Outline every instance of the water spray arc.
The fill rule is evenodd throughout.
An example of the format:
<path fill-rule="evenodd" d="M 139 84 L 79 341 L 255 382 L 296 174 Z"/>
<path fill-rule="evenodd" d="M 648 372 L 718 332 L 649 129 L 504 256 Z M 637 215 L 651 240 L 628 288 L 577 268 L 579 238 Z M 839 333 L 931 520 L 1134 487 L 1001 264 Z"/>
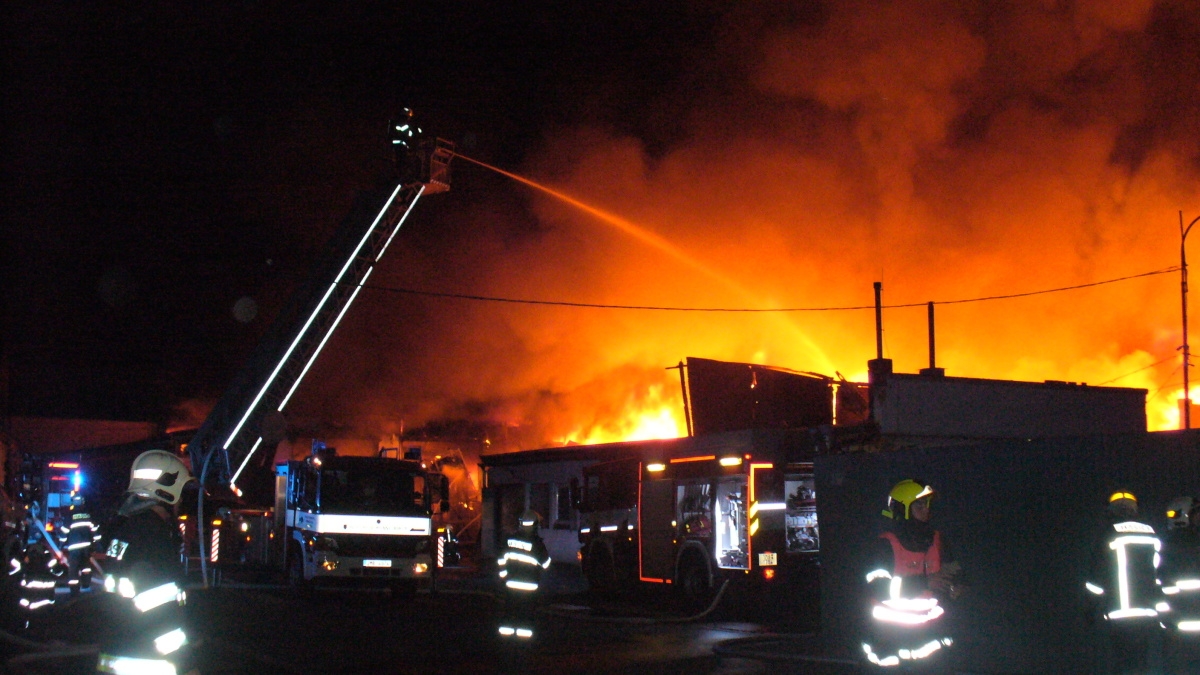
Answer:
<path fill-rule="evenodd" d="M 717 282 L 753 304 L 760 305 L 762 301 L 749 290 L 735 280 L 707 265 L 663 237 L 626 219 L 582 201 L 560 191 L 519 175 L 455 152 L 456 157 L 497 173 L 553 197 L 594 217 L 601 222 Z M 834 364 L 821 347 L 804 332 L 785 317 L 774 317 L 822 362 L 821 367 L 832 370 Z"/>

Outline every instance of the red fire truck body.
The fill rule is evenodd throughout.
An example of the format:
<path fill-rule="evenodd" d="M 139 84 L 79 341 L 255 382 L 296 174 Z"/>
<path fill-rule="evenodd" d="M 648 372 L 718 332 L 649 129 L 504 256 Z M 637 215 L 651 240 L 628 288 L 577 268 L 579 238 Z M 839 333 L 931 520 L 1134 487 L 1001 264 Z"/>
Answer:
<path fill-rule="evenodd" d="M 746 453 L 685 453 L 690 447 L 677 447 L 673 457 L 624 459 L 585 468 L 581 503 L 581 561 L 591 587 L 602 590 L 638 582 L 673 584 L 688 598 L 704 599 L 724 581 L 746 577 L 757 582 L 774 582 L 783 571 L 814 563 L 819 544 L 811 463 L 788 463 L 782 458 Z"/>

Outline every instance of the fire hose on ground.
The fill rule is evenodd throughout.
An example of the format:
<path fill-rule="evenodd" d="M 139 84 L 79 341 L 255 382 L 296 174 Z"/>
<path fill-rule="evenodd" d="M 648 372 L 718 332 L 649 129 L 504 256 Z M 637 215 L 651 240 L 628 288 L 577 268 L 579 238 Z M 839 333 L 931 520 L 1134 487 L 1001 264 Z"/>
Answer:
<path fill-rule="evenodd" d="M 857 667 L 860 663 L 851 659 L 804 653 L 812 648 L 802 642 L 812 638 L 816 633 L 771 633 L 773 634 L 748 636 L 721 641 L 713 646 L 713 652 L 719 657 L 786 663 L 816 663 Z M 713 613 L 720 604 L 730 582 L 725 580 L 707 608 L 699 613 L 685 617 L 615 617 L 597 616 L 547 607 L 540 609 L 541 614 L 592 622 L 647 625 L 662 624 L 678 624 L 699 621 Z"/>
<path fill-rule="evenodd" d="M 694 622 L 703 619 L 714 611 L 719 605 L 729 585 L 729 581 L 725 580 L 707 608 L 698 614 L 685 617 L 663 617 L 659 618 L 641 617 L 599 616 L 557 609 L 552 606 L 540 608 L 539 613 L 553 616 L 593 622 L 633 624 L 665 624 Z"/>
<path fill-rule="evenodd" d="M 714 645 L 713 652 L 719 657 L 783 663 L 815 663 L 858 667 L 860 662 L 852 659 L 805 653 L 813 648 L 807 641 L 814 637 L 816 633 L 788 633 L 759 635 L 725 640 Z"/>

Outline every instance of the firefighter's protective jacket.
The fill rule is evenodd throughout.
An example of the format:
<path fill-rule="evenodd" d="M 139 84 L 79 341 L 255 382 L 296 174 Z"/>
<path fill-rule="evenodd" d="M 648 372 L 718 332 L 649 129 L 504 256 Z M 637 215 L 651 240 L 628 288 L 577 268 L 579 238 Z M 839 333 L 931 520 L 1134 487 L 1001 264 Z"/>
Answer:
<path fill-rule="evenodd" d="M 19 606 L 27 611 L 35 611 L 54 604 L 57 581 L 64 576 L 65 567 L 42 540 L 27 545 L 18 567 L 21 574 Z"/>
<path fill-rule="evenodd" d="M 1164 604 L 1158 576 L 1161 542 L 1152 526 L 1135 518 L 1114 520 L 1102 528 L 1093 551 L 1090 572 L 1084 585 L 1098 612 L 1104 617 L 1118 624 L 1124 621 L 1156 618 Z"/>
<path fill-rule="evenodd" d="M 181 586 L 180 544 L 178 532 L 153 504 L 143 504 L 131 509 L 123 509 L 125 516 L 119 516 L 111 529 L 111 536 L 106 547 L 105 590 L 127 601 L 121 631 L 101 645 L 100 671 L 105 672 L 130 672 L 128 668 L 166 668 L 188 641 L 183 625 L 182 607 L 186 597 Z"/>
<path fill-rule="evenodd" d="M 535 534 L 518 534 L 508 538 L 505 550 L 497 562 L 500 576 L 504 581 L 506 589 L 511 592 L 522 593 L 536 592 L 539 588 L 543 573 L 551 564 L 550 556 L 542 538 Z"/>
<path fill-rule="evenodd" d="M 84 510 L 77 510 L 73 508 L 68 514 L 58 532 L 58 542 L 62 551 L 89 550 L 93 544 L 98 543 L 101 537 L 98 526 L 93 522 L 90 514 Z"/>
<path fill-rule="evenodd" d="M 869 663 L 880 666 L 894 666 L 922 661 L 952 644 L 944 623 L 946 597 L 957 592 L 954 583 L 959 567 L 942 534 L 923 523 L 906 520 L 895 529 L 879 536 L 864 577 L 869 609 L 866 636 L 862 646 Z"/>
<path fill-rule="evenodd" d="M 1162 563 L 1159 569 L 1162 587 L 1170 612 L 1165 623 L 1182 632 L 1193 633 L 1200 638 L 1200 532 L 1194 526 L 1169 530 L 1163 537 Z"/>

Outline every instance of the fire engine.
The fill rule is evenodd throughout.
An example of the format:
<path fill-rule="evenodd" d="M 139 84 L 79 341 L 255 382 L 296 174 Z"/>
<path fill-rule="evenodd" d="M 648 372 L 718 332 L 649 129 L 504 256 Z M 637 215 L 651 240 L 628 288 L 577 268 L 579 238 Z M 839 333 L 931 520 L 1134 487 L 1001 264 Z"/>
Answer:
<path fill-rule="evenodd" d="M 367 515 L 329 512 L 320 488 L 326 474 L 315 467 L 316 457 L 306 469 L 289 463 L 284 473 L 272 469 L 273 448 L 288 435 L 284 410 L 421 196 L 447 192 L 450 187 L 450 161 L 455 155 L 453 143 L 425 135 L 411 123 L 411 111 L 407 110 L 389 125 L 389 136 L 397 155 L 399 174 L 365 195 L 328 244 L 329 253 L 282 310 L 250 358 L 186 446 L 193 470 L 206 492 L 228 492 L 239 498 L 262 487 L 261 499 L 268 499 L 272 472 L 276 483 L 285 479 L 298 496 L 287 503 L 299 506 L 285 509 L 277 504 L 273 517 L 295 513 L 289 526 L 313 536 L 298 536 L 304 580 L 358 568 L 323 546 L 332 540 L 322 529 L 334 523 L 348 535 L 360 522 L 341 520 L 345 517 Z M 209 540 L 220 533 L 207 531 L 214 523 L 200 504 L 194 523 L 194 539 L 213 549 Z M 364 556 L 346 554 L 347 560 L 360 558 L 380 567 L 384 560 L 410 560 L 394 556 L 373 557 L 370 553 Z M 202 568 L 220 555 L 219 548 L 198 556 Z M 292 482 L 295 475 L 313 479 L 316 484 Z M 389 464 L 387 472 L 399 471 Z"/>
<path fill-rule="evenodd" d="M 748 579 L 757 583 L 776 582 L 780 577 L 814 570 L 819 543 L 812 464 L 739 452 L 695 452 L 695 444 L 662 447 L 670 456 L 621 459 L 584 468 L 581 502 L 580 558 L 590 586 L 602 592 L 640 583 L 673 584 L 684 597 L 703 602 L 725 580 Z"/>
<path fill-rule="evenodd" d="M 283 562 L 290 584 L 300 588 L 314 581 L 335 580 L 385 583 L 408 596 L 420 586 L 433 588 L 439 566 L 439 544 L 443 541 L 434 528 L 433 511 L 448 511 L 446 478 L 440 474 L 427 472 L 419 460 L 387 457 L 361 457 L 339 456 L 329 448 L 319 448 L 306 460 L 277 463 L 274 521 L 277 554 Z"/>
<path fill-rule="evenodd" d="M 315 440 L 312 454 L 305 459 L 282 462 L 275 465 L 275 500 L 273 508 L 259 509 L 220 504 L 210 510 L 206 537 L 201 546 L 193 514 L 180 515 L 180 529 L 192 558 L 202 555 L 217 569 L 216 578 L 230 567 L 267 569 L 283 573 L 291 586 L 299 591 L 326 582 L 389 586 L 405 597 L 422 587 L 434 588 L 438 570 L 448 565 L 450 539 L 438 524 L 438 515 L 449 511 L 447 478 L 429 469 L 418 459 L 389 456 L 338 456 L 336 449 Z"/>

